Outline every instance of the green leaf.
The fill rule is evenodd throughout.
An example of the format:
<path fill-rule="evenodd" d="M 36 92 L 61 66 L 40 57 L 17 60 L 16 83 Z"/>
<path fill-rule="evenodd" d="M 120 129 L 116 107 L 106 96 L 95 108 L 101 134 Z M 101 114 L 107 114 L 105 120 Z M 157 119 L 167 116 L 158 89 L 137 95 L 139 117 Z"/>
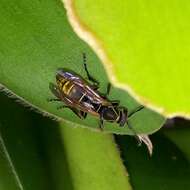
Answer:
<path fill-rule="evenodd" d="M 0 189 L 15 190 L 17 190 L 22 189 L 22 185 L 19 178 L 18 177 L 14 167 L 12 164 L 12 161 L 10 159 L 9 154 L 8 154 L 2 138 L 0 135 L 0 180 Z"/>
<path fill-rule="evenodd" d="M 144 104 L 154 108 L 160 112 L 168 115 L 172 115 L 177 113 L 183 115 L 190 115 L 189 99 L 190 91 L 189 72 L 190 68 L 189 64 L 190 60 L 190 40 L 189 36 L 190 24 L 190 9 L 189 2 L 184 0 L 154 1 L 144 0 L 146 1 L 111 1 L 107 0 L 101 1 L 99 0 L 93 3 L 89 0 L 72 0 L 74 1 L 65 0 L 69 14 L 71 22 L 80 36 L 93 46 L 95 51 L 100 55 L 106 66 L 111 78 L 117 85 L 121 85 L 126 89 L 130 89 L 131 93 L 135 94 Z"/>
<path fill-rule="evenodd" d="M 98 128 L 99 119 L 89 116 L 84 122 L 78 118 L 68 109 L 62 110 L 55 109 L 61 103 L 50 103 L 46 100 L 54 96 L 49 89 L 49 82 L 55 82 L 55 73 L 58 68 L 62 67 L 70 69 L 76 72 L 82 76 L 87 77 L 83 66 L 82 53 L 85 52 L 87 56 L 87 62 L 90 73 L 100 81 L 100 91 L 105 93 L 108 80 L 106 74 L 99 60 L 88 46 L 75 35 L 67 20 L 65 11 L 62 3 L 55 0 L 40 1 L 36 0 L 27 1 L 23 0 L 19 1 L 13 0 L 2 0 L 0 3 L 0 23 L 1 27 L 0 34 L 0 83 L 10 90 L 15 95 L 29 105 L 40 110 L 45 114 L 50 114 L 56 117 L 85 127 Z M 130 119 L 134 129 L 139 133 L 152 133 L 160 128 L 165 120 L 165 118 L 150 110 L 145 109 L 140 112 Z M 119 99 L 122 106 L 126 106 L 130 112 L 140 105 L 124 91 L 114 88 L 112 88 L 110 99 Z M 105 124 L 105 131 L 123 134 L 132 134 L 128 127 L 120 128 L 115 124 Z"/>
<path fill-rule="evenodd" d="M 119 143 L 121 154 L 130 177 L 130 182 L 134 189 L 141 190 L 152 190 L 152 189 L 156 190 L 165 189 L 171 190 L 187 189 L 190 185 L 190 180 L 189 182 L 190 174 L 190 163 L 189 161 L 183 152 L 183 148 L 177 146 L 171 141 L 163 135 L 164 134 L 159 132 L 151 136 L 151 138 L 154 148 L 152 157 L 150 157 L 146 151 L 146 147 L 140 147 L 134 146 L 135 140 L 128 136 L 117 136 L 117 142 Z"/>
<path fill-rule="evenodd" d="M 14 103 L 6 97 L 0 94 L 0 150 L 0 189 L 13 190 L 34 190 L 32 189 L 48 190 L 52 189 L 52 183 L 49 177 L 49 172 L 47 168 L 46 161 L 46 157 L 44 157 L 43 151 L 41 146 L 41 142 L 38 133 L 40 129 L 34 128 L 35 124 L 33 123 L 32 114 L 30 117 L 30 112 L 26 110 Z"/>
<path fill-rule="evenodd" d="M 62 124 L 60 127 L 61 136 L 64 146 L 72 180 L 74 189 L 81 190 L 89 190 L 87 189 L 95 190 L 99 189 L 110 190 L 120 189 L 121 190 L 130 190 L 131 188 L 128 179 L 128 175 L 124 167 L 120 158 L 119 153 L 113 139 L 111 135 L 94 132 L 87 129 L 77 128 L 72 128 L 68 125 Z"/>
<path fill-rule="evenodd" d="M 173 126 L 170 128 L 164 129 L 163 131 L 164 135 L 174 143 L 184 154 L 189 161 L 190 161 L 190 150 L 189 146 L 190 142 L 189 135 L 190 137 L 190 124 L 189 120 L 177 119 L 176 119 Z"/>
<path fill-rule="evenodd" d="M 45 154 L 47 166 L 50 172 L 50 176 L 53 184 L 53 188 L 52 189 L 58 190 L 62 190 L 64 189 L 69 190 L 73 190 L 73 177 L 71 174 L 70 168 L 68 167 L 68 163 L 70 162 L 67 158 L 67 154 L 65 150 L 65 145 L 62 139 L 61 130 L 61 128 L 57 122 L 53 121 L 49 120 L 51 119 L 44 118 L 40 115 L 35 114 L 33 117 L 35 128 L 38 129 L 39 137 L 44 154 Z"/>

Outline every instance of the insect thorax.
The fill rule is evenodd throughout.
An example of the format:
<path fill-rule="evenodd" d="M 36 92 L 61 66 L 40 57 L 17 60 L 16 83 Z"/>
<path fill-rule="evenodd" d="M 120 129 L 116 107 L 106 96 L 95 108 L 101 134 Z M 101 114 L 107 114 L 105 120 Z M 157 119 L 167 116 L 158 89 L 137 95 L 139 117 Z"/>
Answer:
<path fill-rule="evenodd" d="M 103 111 L 103 118 L 108 121 L 113 122 L 118 121 L 120 116 L 119 113 L 119 111 L 113 107 L 112 106 L 110 107 L 104 107 L 102 111 Z"/>

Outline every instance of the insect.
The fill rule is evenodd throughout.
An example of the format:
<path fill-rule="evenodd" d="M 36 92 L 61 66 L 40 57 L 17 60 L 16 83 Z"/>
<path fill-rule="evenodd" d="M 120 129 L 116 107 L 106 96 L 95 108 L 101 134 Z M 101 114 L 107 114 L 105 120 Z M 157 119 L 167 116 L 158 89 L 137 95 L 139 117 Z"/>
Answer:
<path fill-rule="evenodd" d="M 143 106 L 138 107 L 137 109 L 130 113 L 129 114 L 127 108 L 119 105 L 121 101 L 117 100 L 109 100 L 108 97 L 111 87 L 110 82 L 107 86 L 107 89 L 105 94 L 98 91 L 99 86 L 99 82 L 92 76 L 90 74 L 87 67 L 86 60 L 86 56 L 87 55 L 83 54 L 83 63 L 86 73 L 88 80 L 85 79 L 73 71 L 68 69 L 64 68 L 57 69 L 56 76 L 56 84 L 50 83 L 49 87 L 51 91 L 55 96 L 56 98 L 49 99 L 49 101 L 60 101 L 64 103 L 64 105 L 62 105 L 57 109 L 68 108 L 74 112 L 80 119 L 85 119 L 88 113 L 96 117 L 98 117 L 100 121 L 99 124 L 100 129 L 102 130 L 104 126 L 104 121 L 113 122 L 118 123 L 120 127 L 124 127 L 127 122 L 129 127 L 134 133 L 137 138 L 138 138 L 139 142 L 145 141 L 145 137 L 137 135 L 133 129 L 128 122 L 128 118 L 137 112 L 143 109 Z"/>

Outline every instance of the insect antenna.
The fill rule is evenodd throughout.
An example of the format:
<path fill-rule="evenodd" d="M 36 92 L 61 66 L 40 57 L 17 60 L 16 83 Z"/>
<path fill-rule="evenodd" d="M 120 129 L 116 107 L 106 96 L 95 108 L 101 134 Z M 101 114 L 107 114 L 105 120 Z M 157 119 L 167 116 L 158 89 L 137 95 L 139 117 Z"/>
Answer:
<path fill-rule="evenodd" d="M 136 113 L 145 108 L 143 105 L 138 106 L 135 110 L 134 110 L 130 113 L 128 114 L 128 118 L 129 118 Z"/>
<path fill-rule="evenodd" d="M 83 51 L 83 63 L 86 64 L 86 55 Z"/>

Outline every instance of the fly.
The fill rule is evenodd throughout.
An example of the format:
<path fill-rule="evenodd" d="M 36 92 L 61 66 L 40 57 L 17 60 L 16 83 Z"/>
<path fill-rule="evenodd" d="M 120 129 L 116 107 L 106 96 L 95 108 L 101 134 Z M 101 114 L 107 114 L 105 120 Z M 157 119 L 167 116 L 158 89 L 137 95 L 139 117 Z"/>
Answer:
<path fill-rule="evenodd" d="M 81 119 L 85 119 L 88 113 L 100 119 L 99 126 L 102 131 L 104 126 L 104 121 L 113 122 L 117 123 L 120 127 L 124 127 L 126 123 L 128 126 L 134 133 L 140 143 L 143 141 L 147 146 L 151 155 L 152 151 L 152 144 L 150 140 L 147 135 L 137 135 L 133 128 L 129 125 L 128 118 L 137 112 L 143 109 L 145 106 L 141 106 L 129 114 L 127 108 L 119 105 L 121 101 L 117 100 L 109 100 L 108 97 L 111 87 L 110 82 L 107 86 L 106 94 L 103 94 L 98 91 L 99 87 L 99 82 L 95 78 L 91 76 L 87 68 L 86 60 L 86 56 L 87 55 L 83 54 L 83 62 L 86 73 L 88 80 L 86 80 L 75 72 L 65 68 L 61 68 L 57 69 L 56 76 L 56 84 L 50 83 L 49 87 L 51 91 L 55 96 L 56 98 L 49 99 L 49 101 L 60 101 L 64 103 L 64 105 L 62 105 L 57 109 L 68 108 L 71 110 Z"/>

